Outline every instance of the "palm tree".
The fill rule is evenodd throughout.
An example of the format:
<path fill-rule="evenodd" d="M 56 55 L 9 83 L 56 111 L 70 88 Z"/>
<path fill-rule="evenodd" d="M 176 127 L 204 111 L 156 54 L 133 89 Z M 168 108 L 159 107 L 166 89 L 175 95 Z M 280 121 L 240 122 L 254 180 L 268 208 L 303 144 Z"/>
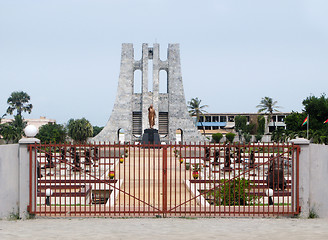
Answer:
<path fill-rule="evenodd" d="M 268 114 L 268 121 L 270 121 L 272 116 L 273 112 L 279 112 L 277 108 L 281 108 L 278 106 L 276 106 L 277 102 L 278 101 L 273 101 L 273 99 L 269 97 L 263 97 L 259 105 L 255 106 L 260 109 L 258 111 L 259 113 L 264 112 L 267 114 Z"/>
<path fill-rule="evenodd" d="M 7 101 L 7 102 L 9 105 L 7 112 L 8 114 L 12 115 L 15 110 L 17 111 L 17 115 L 20 116 L 21 116 L 22 112 L 26 112 L 31 113 L 32 108 L 33 108 L 32 104 L 28 104 L 28 103 L 30 100 L 30 96 L 26 93 L 22 91 L 21 92 L 15 91 L 17 92 L 12 92 L 10 96 Z"/>
<path fill-rule="evenodd" d="M 199 122 L 200 116 L 204 116 L 204 112 L 205 113 L 207 112 L 203 109 L 209 106 L 207 105 L 201 105 L 201 100 L 196 97 L 197 98 L 192 98 L 191 101 L 188 101 L 188 107 L 190 116 L 196 116 L 196 125 Z M 205 135 L 205 130 L 203 124 L 202 127 Z"/>
<path fill-rule="evenodd" d="M 7 143 L 17 143 L 21 138 L 24 133 L 23 130 L 26 126 L 26 123 L 21 116 L 17 115 L 16 115 L 13 121 L 9 123 L 5 123 L 0 125 L 0 133 L 3 137 L 3 138 L 6 142 Z"/>
<path fill-rule="evenodd" d="M 68 122 L 67 128 L 68 130 L 68 134 L 75 142 L 82 143 L 86 142 L 88 138 L 93 136 L 93 128 L 91 124 L 87 119 L 83 118 L 82 119 L 78 119 L 74 120 L 75 119 L 70 119 Z"/>

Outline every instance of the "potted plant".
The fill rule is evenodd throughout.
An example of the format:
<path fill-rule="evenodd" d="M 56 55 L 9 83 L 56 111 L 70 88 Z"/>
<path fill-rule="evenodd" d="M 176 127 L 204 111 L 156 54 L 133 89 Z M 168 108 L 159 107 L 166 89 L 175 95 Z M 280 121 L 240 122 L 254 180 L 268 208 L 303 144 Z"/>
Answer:
<path fill-rule="evenodd" d="M 174 150 L 175 157 L 179 157 L 179 150 L 174 149 L 176 150 Z"/>
<path fill-rule="evenodd" d="M 199 169 L 200 171 L 199 164 L 197 163 L 194 165 L 193 172 L 192 174 L 194 179 L 198 179 L 199 175 Z"/>
<path fill-rule="evenodd" d="M 186 170 L 189 170 L 190 168 L 190 162 L 186 162 L 185 165 Z"/>
<path fill-rule="evenodd" d="M 114 179 L 115 175 L 115 172 L 114 171 L 110 171 L 109 174 L 110 179 Z"/>

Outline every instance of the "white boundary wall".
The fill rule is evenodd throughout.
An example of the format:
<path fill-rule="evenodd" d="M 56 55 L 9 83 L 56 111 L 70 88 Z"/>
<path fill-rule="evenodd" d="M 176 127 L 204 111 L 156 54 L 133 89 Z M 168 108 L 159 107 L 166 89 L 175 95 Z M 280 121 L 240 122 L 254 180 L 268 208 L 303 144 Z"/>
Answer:
<path fill-rule="evenodd" d="M 19 159 L 18 155 L 19 145 L 17 144 L 12 144 L 8 145 L 0 145 L 0 218 L 4 218 L 12 216 L 13 217 L 14 215 L 18 216 L 19 212 L 19 168 Z"/>
<path fill-rule="evenodd" d="M 0 219 L 5 218 L 18 218 L 25 219 L 29 217 L 28 209 L 29 199 L 29 158 L 28 145 L 37 142 L 41 142 L 37 139 L 33 138 L 24 138 L 19 141 L 19 144 L 0 145 Z"/>
<path fill-rule="evenodd" d="M 0 218 L 18 217 L 24 219 L 29 217 L 27 210 L 29 202 L 29 158 L 28 145 L 40 140 L 34 138 L 32 139 L 21 139 L 19 144 L 0 145 Z M 328 145 L 310 144 L 307 139 L 296 139 L 291 141 L 301 147 L 299 163 L 299 192 L 301 211 L 301 217 L 307 218 L 311 211 L 315 213 L 321 218 L 328 218 L 328 189 L 326 185 L 328 174 Z"/>
<path fill-rule="evenodd" d="M 328 174 L 328 146 L 326 145 L 310 144 L 308 139 L 299 138 L 301 139 L 295 139 L 291 141 L 301 147 L 299 162 L 299 194 L 301 210 L 301 217 L 305 218 L 309 216 L 310 212 L 317 214 L 321 218 L 328 218 L 328 190 L 326 185 Z"/>

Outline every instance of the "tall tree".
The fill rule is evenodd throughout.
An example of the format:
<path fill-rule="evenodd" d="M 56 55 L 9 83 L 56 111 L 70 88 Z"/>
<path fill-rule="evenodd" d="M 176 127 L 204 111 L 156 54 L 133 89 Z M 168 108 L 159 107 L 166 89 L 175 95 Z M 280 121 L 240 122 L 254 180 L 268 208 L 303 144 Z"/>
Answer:
<path fill-rule="evenodd" d="M 26 123 L 21 116 L 17 115 L 16 115 L 13 121 L 8 123 L 1 124 L 0 127 L 0 133 L 3 137 L 7 144 L 8 143 L 16 143 L 20 140 L 24 133 L 23 130 L 26 126 Z"/>
<path fill-rule="evenodd" d="M 261 99 L 260 104 L 255 107 L 259 108 L 258 112 L 260 113 L 264 112 L 264 113 L 268 114 L 268 121 L 267 123 L 268 125 L 271 120 L 273 112 L 279 112 L 278 110 L 279 106 L 275 105 L 277 104 L 277 101 L 273 101 L 273 99 L 269 97 L 265 97 Z"/>
<path fill-rule="evenodd" d="M 308 114 L 304 113 L 293 112 L 285 118 L 284 121 L 286 125 L 286 129 L 290 131 L 298 132 L 299 131 L 304 130 L 302 124 L 307 115 Z M 312 117 L 311 119 L 311 124 L 312 122 Z"/>
<path fill-rule="evenodd" d="M 10 96 L 7 100 L 7 104 L 8 102 L 9 106 L 7 109 L 6 113 L 13 115 L 15 110 L 16 111 L 16 115 L 14 115 L 14 119 L 12 122 L 0 125 L 0 133 L 3 137 L 7 143 L 17 143 L 24 133 L 23 130 L 25 128 L 26 124 L 22 115 L 22 112 L 26 112 L 31 113 L 32 108 L 32 104 L 29 103 L 30 99 L 30 96 L 26 93 L 22 91 L 21 92 L 15 91 L 17 92 L 12 92 Z M 0 122 L 1 124 L 1 119 L 7 114 L 5 114 L 0 118 Z"/>
<path fill-rule="evenodd" d="M 104 127 L 94 126 L 93 127 L 93 137 L 94 137 L 100 133 Z"/>
<path fill-rule="evenodd" d="M 82 143 L 86 141 L 88 138 L 93 136 L 93 128 L 90 122 L 84 118 L 80 119 L 76 119 L 78 120 L 70 119 L 67 126 L 68 132 L 68 134 L 74 141 Z"/>
<path fill-rule="evenodd" d="M 35 136 L 43 143 L 51 143 L 49 142 L 56 143 L 61 143 L 65 142 L 66 136 L 66 130 L 63 125 L 58 124 L 54 123 L 48 123 L 48 124 L 41 126 L 37 135 Z"/>
<path fill-rule="evenodd" d="M 201 100 L 196 97 L 197 98 L 192 98 L 191 101 L 188 101 L 188 105 L 189 113 L 191 116 L 196 116 L 196 123 L 198 123 L 201 115 L 202 116 L 204 117 L 204 113 L 206 113 L 206 111 L 204 109 L 209 106 L 207 105 L 201 105 Z M 202 127 L 205 135 L 205 130 L 203 124 Z"/>
<path fill-rule="evenodd" d="M 246 131 L 247 120 L 246 116 L 236 116 L 235 119 L 235 131 L 238 133 L 239 141 L 243 140 L 242 139 L 242 133 L 245 133 Z"/>
<path fill-rule="evenodd" d="M 319 97 L 311 96 L 306 98 L 302 103 L 304 107 L 305 111 L 305 113 L 309 115 L 309 128 L 315 130 L 324 129 L 322 128 L 326 129 L 326 125 L 322 124 L 328 117 L 328 99 L 325 94 L 323 94 Z"/>
<path fill-rule="evenodd" d="M 16 92 L 12 92 L 10 96 L 7 101 L 7 102 L 9 105 L 9 107 L 7 109 L 7 113 L 11 115 L 13 115 L 13 113 L 16 109 L 17 113 L 17 115 L 20 116 L 22 115 L 22 112 L 26 112 L 31 113 L 31 111 L 33 107 L 33 105 L 29 103 L 30 99 L 30 96 L 26 93 L 22 91 L 18 92 L 17 90 Z"/>

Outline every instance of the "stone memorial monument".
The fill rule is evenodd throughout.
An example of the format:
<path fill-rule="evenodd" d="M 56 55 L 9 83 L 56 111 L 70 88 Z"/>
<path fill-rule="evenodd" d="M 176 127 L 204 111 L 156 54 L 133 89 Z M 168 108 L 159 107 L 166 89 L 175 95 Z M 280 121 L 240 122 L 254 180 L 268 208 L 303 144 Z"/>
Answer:
<path fill-rule="evenodd" d="M 198 131 L 193 120 L 189 115 L 184 94 L 181 72 L 179 44 L 169 44 L 167 51 L 167 60 L 160 60 L 159 45 L 154 43 L 152 47 L 147 44 L 142 44 L 142 56 L 140 60 L 135 60 L 133 44 L 127 43 L 122 44 L 121 63 L 116 100 L 111 115 L 107 124 L 101 132 L 90 141 L 95 142 L 116 142 L 120 141 L 120 132 L 124 132 L 124 142 L 142 142 L 146 143 L 150 141 L 154 143 L 161 142 L 175 142 L 177 129 L 181 131 L 181 141 L 192 142 L 202 142 L 206 140 Z M 166 71 L 167 78 L 163 80 L 167 88 L 165 92 L 160 92 L 160 71 Z M 141 70 L 141 92 L 136 91 L 136 85 L 134 77 L 137 70 Z M 150 133 L 157 132 L 160 139 L 151 138 Z M 146 132 L 148 135 L 148 139 L 141 140 Z M 152 69 L 152 73 L 148 74 L 148 69 Z M 152 84 L 152 89 L 149 89 L 149 83 Z"/>

